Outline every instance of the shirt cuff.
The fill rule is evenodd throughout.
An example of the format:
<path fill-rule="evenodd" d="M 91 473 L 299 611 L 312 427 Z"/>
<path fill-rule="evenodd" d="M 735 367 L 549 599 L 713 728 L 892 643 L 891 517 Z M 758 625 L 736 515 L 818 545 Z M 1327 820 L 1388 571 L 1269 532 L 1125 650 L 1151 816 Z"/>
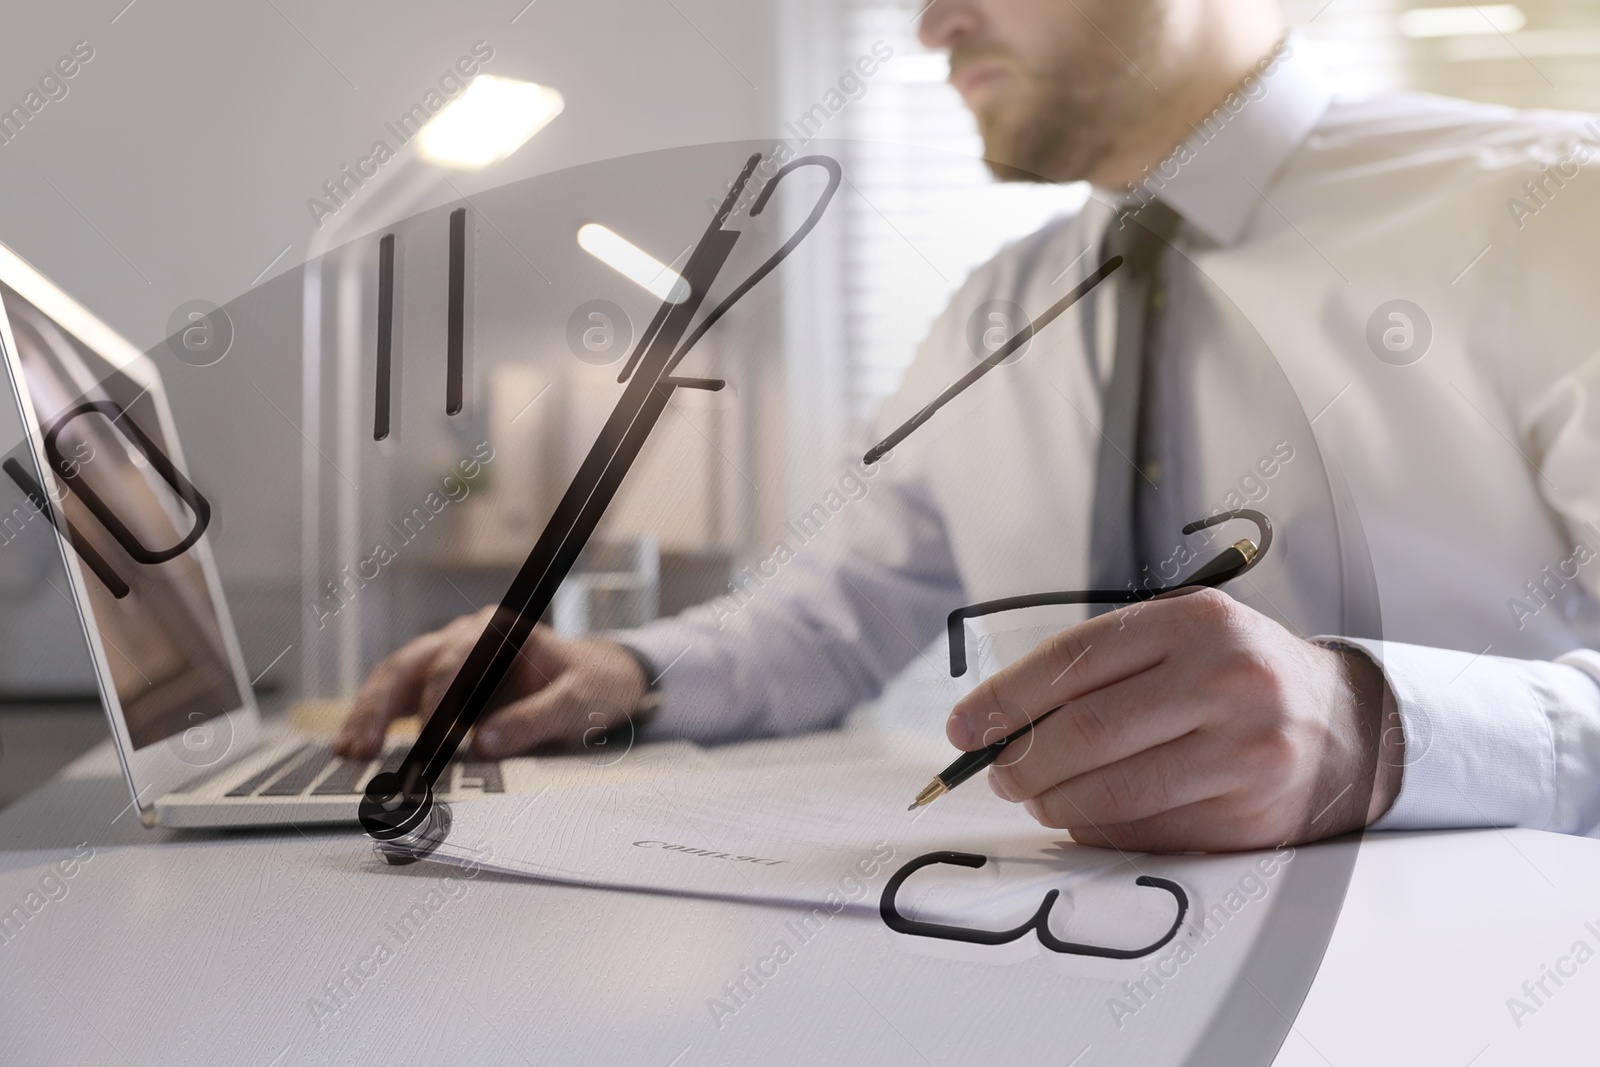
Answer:
<path fill-rule="evenodd" d="M 1543 687 L 1536 669 L 1544 664 L 1392 642 L 1323 637 L 1319 643 L 1355 648 L 1367 653 L 1381 669 L 1397 702 L 1404 738 L 1404 764 L 1399 792 L 1389 810 L 1369 827 L 1377 831 L 1499 826 L 1545 827 L 1551 822 L 1556 796 L 1556 759 L 1550 719 L 1540 698 Z"/>
<path fill-rule="evenodd" d="M 647 721 L 640 727 L 641 740 L 683 739 L 702 743 L 725 740 L 744 724 L 723 722 L 716 700 L 708 699 L 717 689 L 728 689 L 726 674 L 718 670 L 717 658 L 704 654 L 708 651 L 703 635 L 668 618 L 636 629 L 596 634 L 598 638 L 622 645 L 654 665 L 659 674 L 647 680 L 657 688 L 658 703 Z"/>

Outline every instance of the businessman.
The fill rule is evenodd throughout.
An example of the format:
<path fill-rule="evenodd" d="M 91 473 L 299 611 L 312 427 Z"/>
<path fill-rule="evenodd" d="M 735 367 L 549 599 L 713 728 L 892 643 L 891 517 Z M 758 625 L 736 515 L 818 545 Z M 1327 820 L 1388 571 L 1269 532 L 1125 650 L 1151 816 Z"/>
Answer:
<path fill-rule="evenodd" d="M 1600 129 L 1580 116 L 1513 111 L 1424 96 L 1339 99 L 1299 55 L 1273 0 L 939 0 L 920 17 L 923 42 L 950 53 L 952 82 L 976 117 L 991 167 L 1001 180 L 1090 181 L 1097 195 L 1078 216 L 1052 224 L 976 271 L 935 325 L 876 427 L 886 432 L 973 365 L 966 319 L 984 300 L 1007 299 L 1037 313 L 1112 252 L 1126 264 L 1095 296 L 1106 329 L 1052 328 L 1038 352 L 987 378 L 953 433 L 919 433 L 902 445 L 847 516 L 746 603 L 715 602 L 611 640 L 564 641 L 540 628 L 474 741 L 481 756 L 505 756 L 616 723 L 648 706 L 651 734 L 710 740 L 834 725 L 937 636 L 951 607 L 997 596 L 1137 579 L 1158 558 L 1190 458 L 1232 427 L 1187 407 L 1188 369 L 1223 344 L 1224 302 L 1240 310 L 1277 359 L 1361 515 L 1382 607 L 1383 642 L 1339 633 L 1300 635 L 1218 591 L 1192 592 L 1080 620 L 1016 659 L 956 703 L 946 726 L 950 742 L 968 751 L 1047 713 L 1023 756 L 989 772 L 994 791 L 1085 844 L 1156 850 L 1227 850 L 1317 839 L 1352 829 L 1516 825 L 1592 834 L 1600 820 L 1600 518 L 1600 301 L 1594 300 L 1600 212 L 1591 160 Z M 337 744 L 345 756 L 372 755 L 392 718 L 431 711 L 486 621 L 478 615 L 412 642 L 381 665 L 362 690 Z M 1176 257 L 1196 266 L 1207 283 L 1185 282 Z"/>

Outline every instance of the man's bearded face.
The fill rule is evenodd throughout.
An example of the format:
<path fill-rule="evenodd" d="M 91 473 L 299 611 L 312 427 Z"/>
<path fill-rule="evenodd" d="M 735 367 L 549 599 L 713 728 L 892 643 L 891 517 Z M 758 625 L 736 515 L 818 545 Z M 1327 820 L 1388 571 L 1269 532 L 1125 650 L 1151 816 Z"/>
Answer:
<path fill-rule="evenodd" d="M 1004 181 L 1072 181 L 1086 178 L 1126 129 L 1140 122 L 1157 103 L 1164 70 L 1160 55 L 1168 0 L 1021 0 L 993 5 L 979 33 L 953 41 L 950 52 L 951 80 L 976 116 L 990 169 Z"/>

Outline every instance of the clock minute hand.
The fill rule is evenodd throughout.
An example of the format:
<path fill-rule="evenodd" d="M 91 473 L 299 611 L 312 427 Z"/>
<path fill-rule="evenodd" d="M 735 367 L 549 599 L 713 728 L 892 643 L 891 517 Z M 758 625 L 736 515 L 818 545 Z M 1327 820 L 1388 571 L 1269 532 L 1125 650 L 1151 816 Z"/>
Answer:
<path fill-rule="evenodd" d="M 617 404 L 497 609 L 397 771 L 377 774 L 367 786 L 359 810 L 360 821 L 370 836 L 381 842 L 421 848 L 437 844 L 443 833 L 434 816 L 433 786 L 511 668 L 531 632 L 576 561 L 677 387 L 701 385 L 698 380 L 671 378 L 677 346 L 741 234 L 723 227 L 761 157 L 751 156 L 690 258 L 683 274 L 691 294 L 678 305 L 664 303 L 632 358 L 638 364 Z"/>

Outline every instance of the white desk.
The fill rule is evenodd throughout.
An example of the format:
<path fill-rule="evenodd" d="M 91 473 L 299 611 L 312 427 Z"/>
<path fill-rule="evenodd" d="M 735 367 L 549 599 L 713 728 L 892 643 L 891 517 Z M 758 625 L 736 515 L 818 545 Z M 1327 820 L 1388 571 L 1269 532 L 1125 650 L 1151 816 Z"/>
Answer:
<path fill-rule="evenodd" d="M 20 1064 L 296 1065 L 317 1063 L 690 1065 L 801 1063 L 894 1065 L 1042 1062 L 1089 1067 L 1110 1061 L 1051 1030 L 1047 1003 L 1023 1003 L 963 1016 L 971 968 L 934 958 L 918 962 L 914 982 L 889 981 L 882 924 L 844 916 L 834 919 L 719 1029 L 705 1001 L 770 949 L 789 915 L 760 907 L 479 878 L 437 911 L 387 962 L 365 965 L 376 935 L 440 884 L 437 865 L 385 868 L 356 833 L 277 832 L 180 837 L 139 827 L 108 749 L 102 747 L 0 816 L 0 910 L 20 902 L 53 864 L 87 841 L 94 854 L 0 951 L 0 1060 Z M 1600 843 L 1531 831 L 1368 837 L 1325 963 L 1276 1063 L 1286 1065 L 1444 1064 L 1450 1067 L 1581 1061 L 1592 1057 L 1593 1006 L 1600 993 L 1600 958 L 1588 961 L 1518 1029 L 1505 1002 L 1582 939 L 1600 951 L 1600 878 Z M 309 1007 L 331 981 L 364 968 L 332 1014 Z"/>

